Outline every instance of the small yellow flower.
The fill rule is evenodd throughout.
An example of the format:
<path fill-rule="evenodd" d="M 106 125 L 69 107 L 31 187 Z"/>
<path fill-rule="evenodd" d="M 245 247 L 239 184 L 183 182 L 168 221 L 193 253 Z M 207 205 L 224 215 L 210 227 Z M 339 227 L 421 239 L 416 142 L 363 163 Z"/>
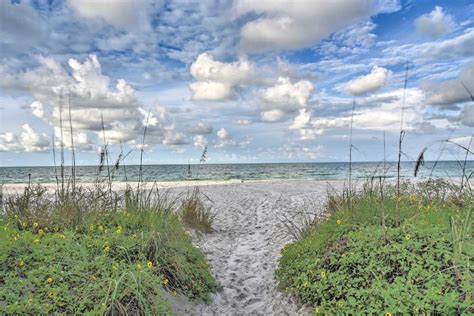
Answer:
<path fill-rule="evenodd" d="M 100 307 L 102 308 L 100 309 L 106 309 L 106 304 L 105 303 L 101 303 Z"/>
<path fill-rule="evenodd" d="M 101 225 L 99 225 L 98 228 L 101 232 L 102 231 L 104 230 L 104 227 Z"/>
<path fill-rule="evenodd" d="M 20 260 L 19 265 L 20 267 L 24 266 L 24 261 L 22 260 Z"/>
<path fill-rule="evenodd" d="M 177 296 L 177 292 L 175 290 L 172 292 L 173 296 Z"/>
<path fill-rule="evenodd" d="M 44 230 L 43 229 L 39 229 L 38 232 L 39 236 L 40 235 L 44 234 Z"/>
<path fill-rule="evenodd" d="M 92 231 L 95 229 L 95 228 L 94 224 L 90 224 L 89 226 L 89 230 Z"/>
<path fill-rule="evenodd" d="M 48 297 L 52 298 L 56 296 L 56 293 L 55 292 L 51 290 L 52 291 L 48 291 Z"/>
<path fill-rule="evenodd" d="M 48 231 L 48 227 L 44 227 L 44 231 L 47 232 Z"/>
<path fill-rule="evenodd" d="M 163 282 L 164 285 L 167 285 L 169 281 L 167 278 L 164 278 L 162 282 Z"/>
<path fill-rule="evenodd" d="M 406 234 L 405 236 L 405 240 L 409 241 L 411 238 L 410 234 Z"/>
<path fill-rule="evenodd" d="M 315 314 L 319 314 L 320 312 L 320 308 L 319 307 L 315 307 L 313 310 Z"/>
<path fill-rule="evenodd" d="M 307 281 L 305 282 L 304 282 L 303 286 L 304 288 L 308 288 L 309 287 L 309 283 Z"/>
<path fill-rule="evenodd" d="M 336 224 L 339 225 L 342 223 L 340 219 L 337 219 Z"/>
<path fill-rule="evenodd" d="M 61 239 L 65 239 L 67 237 L 63 234 L 61 234 L 59 235 Z"/>
<path fill-rule="evenodd" d="M 391 312 L 387 311 L 385 314 L 385 316 L 392 316 Z"/>
<path fill-rule="evenodd" d="M 53 232 L 58 232 L 59 230 L 59 226 L 57 225 L 55 225 L 53 230 L 55 231 Z"/>
<path fill-rule="evenodd" d="M 46 310 L 49 311 L 51 308 L 50 304 L 46 303 L 47 304 L 44 304 Z"/>
<path fill-rule="evenodd" d="M 33 223 L 33 228 L 37 228 L 38 227 L 38 223 L 36 222 Z"/>
<path fill-rule="evenodd" d="M 117 234 L 121 234 L 122 233 L 122 229 L 117 229 L 116 232 Z"/>
<path fill-rule="evenodd" d="M 53 283 L 54 279 L 52 277 L 48 277 L 47 281 L 49 284 Z"/>
<path fill-rule="evenodd" d="M 17 238 L 19 237 L 15 236 L 13 237 L 14 241 L 17 241 L 19 239 Z"/>
<path fill-rule="evenodd" d="M 96 281 L 97 277 L 96 279 L 95 275 L 92 275 L 91 278 L 93 281 Z"/>
<path fill-rule="evenodd" d="M 112 265 L 112 270 L 114 271 L 118 269 L 118 267 L 114 262 Z"/>
<path fill-rule="evenodd" d="M 104 252 L 109 252 L 110 251 L 110 247 L 108 246 L 107 245 L 104 249 Z"/>
<path fill-rule="evenodd" d="M 142 266 L 139 262 L 136 266 L 138 270 L 141 270 L 142 268 Z"/>
<path fill-rule="evenodd" d="M 152 268 L 153 266 L 153 262 L 152 261 L 148 261 L 147 264 L 148 268 Z"/>
<path fill-rule="evenodd" d="M 320 274 L 321 278 L 325 278 L 326 276 L 326 275 L 325 271 L 324 271 L 320 272 Z"/>
<path fill-rule="evenodd" d="M 34 239 L 36 240 L 32 240 L 34 241 L 32 242 L 36 244 L 40 242 L 40 240 L 39 239 Z"/>

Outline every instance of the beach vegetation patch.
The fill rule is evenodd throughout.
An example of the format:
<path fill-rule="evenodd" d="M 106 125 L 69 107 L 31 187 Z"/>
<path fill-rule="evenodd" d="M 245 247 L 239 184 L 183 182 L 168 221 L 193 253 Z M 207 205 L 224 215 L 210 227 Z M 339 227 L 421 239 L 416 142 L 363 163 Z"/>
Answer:
<path fill-rule="evenodd" d="M 472 312 L 474 288 L 472 284 L 471 261 L 474 256 L 472 236 L 472 215 L 474 200 L 469 188 L 462 189 L 442 180 L 431 180 L 417 185 L 402 183 L 400 196 L 396 186 L 369 183 L 353 195 L 351 201 L 343 194 L 331 194 L 326 204 L 326 217 L 313 222 L 310 234 L 283 248 L 276 275 L 283 291 L 295 296 L 301 303 L 312 307 L 315 313 L 329 314 L 348 313 L 391 314 L 463 314 Z"/>

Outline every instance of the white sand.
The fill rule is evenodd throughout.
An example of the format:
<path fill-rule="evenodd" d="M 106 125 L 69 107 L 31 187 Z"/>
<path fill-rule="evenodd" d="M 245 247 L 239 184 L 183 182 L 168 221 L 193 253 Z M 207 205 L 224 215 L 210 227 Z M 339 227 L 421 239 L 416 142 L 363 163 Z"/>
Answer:
<path fill-rule="evenodd" d="M 310 310 L 297 304 L 279 290 L 274 275 L 281 249 L 286 244 L 292 241 L 282 221 L 285 215 L 295 219 L 297 213 L 302 211 L 303 206 L 312 206 L 310 212 L 321 214 L 321 207 L 327 195 L 328 182 L 320 181 L 286 180 L 258 181 L 241 183 L 237 181 L 219 181 L 175 182 L 157 183 L 162 188 L 170 188 L 170 193 L 181 193 L 194 184 L 199 185 L 201 192 L 207 195 L 212 201 L 213 210 L 217 216 L 213 224 L 214 232 L 207 234 L 194 234 L 194 244 L 201 248 L 207 257 L 212 272 L 222 286 L 222 291 L 212 295 L 210 304 L 194 304 L 181 297 L 171 299 L 178 315 L 301 315 L 310 314 Z M 25 185 L 4 185 L 4 193 L 20 192 Z M 342 181 L 331 181 L 330 185 L 339 190 L 342 186 Z M 125 187 L 125 183 L 115 183 L 113 188 L 119 190 Z M 56 184 L 47 184 L 52 190 Z M 152 188 L 149 182 L 146 187 Z"/>
<path fill-rule="evenodd" d="M 327 194 L 328 183 L 320 181 L 280 181 L 282 180 L 239 184 L 206 186 L 201 187 L 201 192 L 205 193 L 213 202 L 213 208 L 216 213 L 213 232 L 209 234 L 199 234 L 194 237 L 195 244 L 201 248 L 207 256 L 212 272 L 223 287 L 222 291 L 212 295 L 212 301 L 208 304 L 193 305 L 181 300 L 174 301 L 175 308 L 179 314 L 186 315 L 299 315 L 310 314 L 310 310 L 296 304 L 279 290 L 274 275 L 282 246 L 292 241 L 282 222 L 283 214 L 293 215 L 301 210 L 303 205 L 314 205 L 321 207 Z M 340 189 L 342 182 L 332 182 L 331 185 Z M 319 213 L 322 209 L 311 209 Z"/>

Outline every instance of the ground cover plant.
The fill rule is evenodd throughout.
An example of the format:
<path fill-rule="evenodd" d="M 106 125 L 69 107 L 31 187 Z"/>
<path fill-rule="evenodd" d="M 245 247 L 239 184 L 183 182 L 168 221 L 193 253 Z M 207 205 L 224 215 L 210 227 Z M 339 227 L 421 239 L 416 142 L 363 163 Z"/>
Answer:
<path fill-rule="evenodd" d="M 294 243 L 284 247 L 276 274 L 282 290 L 297 297 L 300 302 L 312 307 L 315 313 L 327 314 L 350 313 L 383 313 L 387 315 L 404 314 L 466 314 L 474 312 L 473 299 L 474 294 L 471 261 L 474 255 L 472 236 L 472 213 L 474 206 L 473 196 L 469 188 L 461 188 L 441 180 L 432 180 L 417 185 L 404 183 L 398 193 L 397 187 L 375 181 L 353 194 L 331 194 L 326 204 L 327 218 L 313 222 L 307 233 Z"/>
<path fill-rule="evenodd" d="M 185 231 L 175 201 L 153 189 L 143 190 L 139 194 L 129 187 L 124 194 L 111 192 L 101 186 L 91 189 L 71 187 L 51 193 L 39 186 L 29 186 L 22 195 L 6 197 L 4 211 L 0 221 L 0 314 L 43 314 L 48 313 L 81 314 L 139 314 L 143 315 L 172 314 L 171 306 L 167 298 L 179 293 L 198 301 L 207 301 L 209 293 L 218 290 L 219 286 L 210 273 L 204 255 L 192 245 L 190 235 Z"/>

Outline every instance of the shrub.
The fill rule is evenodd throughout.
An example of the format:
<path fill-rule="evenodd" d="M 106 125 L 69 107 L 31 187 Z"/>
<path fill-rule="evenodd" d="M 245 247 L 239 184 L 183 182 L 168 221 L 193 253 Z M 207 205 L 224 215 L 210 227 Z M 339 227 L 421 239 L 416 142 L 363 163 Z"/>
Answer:
<path fill-rule="evenodd" d="M 472 277 L 470 273 L 470 259 L 474 255 L 470 230 L 473 205 L 472 196 L 452 189 L 445 191 L 438 186 L 439 193 L 426 188 L 433 183 L 416 186 L 405 185 L 403 193 L 398 201 L 393 187 L 386 186 L 383 200 L 377 193 L 381 188 L 367 187 L 352 198 L 352 212 L 346 199 L 341 196 L 332 196 L 327 205 L 329 213 L 327 220 L 316 223 L 311 233 L 291 245 L 284 247 L 276 274 L 282 288 L 287 292 L 296 296 L 302 303 L 312 306 L 317 313 L 379 313 L 384 312 L 407 314 L 436 313 L 447 314 L 458 314 L 472 312 Z M 382 224 L 381 211 L 383 207 L 385 214 L 385 228 Z M 459 207 L 460 200 L 463 206 Z"/>

